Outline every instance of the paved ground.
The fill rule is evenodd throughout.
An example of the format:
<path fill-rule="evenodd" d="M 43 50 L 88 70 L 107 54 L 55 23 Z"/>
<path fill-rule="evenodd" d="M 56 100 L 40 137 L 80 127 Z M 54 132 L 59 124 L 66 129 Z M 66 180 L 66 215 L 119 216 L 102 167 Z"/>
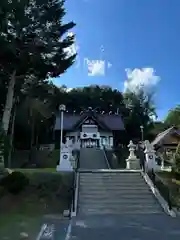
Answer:
<path fill-rule="evenodd" d="M 36 240 L 48 240 L 46 239 L 53 240 L 65 240 L 68 229 L 69 224 L 69 220 L 67 219 L 59 219 L 55 217 L 52 218 L 45 218 L 43 219 L 43 223 L 42 227 L 44 227 L 43 231 L 42 232 L 40 228 L 40 231 L 39 236 L 37 236 Z"/>
<path fill-rule="evenodd" d="M 143 215 L 145 214 L 137 215 L 126 215 L 108 216 L 110 215 L 104 216 L 90 216 L 81 218 L 77 218 L 73 220 L 72 229 L 70 240 L 76 239 L 79 240 L 110 240 L 114 239 L 131 240 L 150 240 L 154 239 L 154 240 L 158 239 L 169 240 L 169 239 L 174 240 L 180 240 L 180 222 L 178 218 L 172 218 L 168 216 L 164 214 Z"/>
<path fill-rule="evenodd" d="M 106 169 L 107 167 L 107 163 L 105 159 L 103 151 L 99 149 L 87 148 L 82 148 L 80 152 L 80 168 L 83 169 L 90 169 L 88 170 L 95 169 Z"/>

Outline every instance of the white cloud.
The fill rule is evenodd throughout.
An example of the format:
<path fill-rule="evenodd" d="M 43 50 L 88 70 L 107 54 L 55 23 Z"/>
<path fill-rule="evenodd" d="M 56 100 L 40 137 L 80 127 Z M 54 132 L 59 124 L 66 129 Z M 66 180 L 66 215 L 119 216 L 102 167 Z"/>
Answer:
<path fill-rule="evenodd" d="M 100 53 L 98 59 L 94 60 L 90 60 L 89 58 L 84 58 L 84 62 L 86 65 L 88 69 L 88 76 L 104 76 L 107 70 L 111 68 L 112 66 L 112 64 L 107 60 L 103 60 L 104 58 L 104 54 L 105 50 L 103 45 L 101 45 L 100 48 Z"/>
<path fill-rule="evenodd" d="M 78 45 L 75 37 L 75 42 L 70 46 L 66 48 L 65 49 L 64 51 L 66 52 L 68 57 L 69 57 L 77 53 L 79 49 L 79 45 Z M 75 35 L 74 34 L 73 32 L 69 32 L 67 35 L 71 37 Z"/>
<path fill-rule="evenodd" d="M 146 89 L 149 89 L 156 85 L 160 80 L 160 77 L 155 74 L 155 70 L 152 68 L 144 68 L 140 69 L 136 68 L 134 69 L 126 69 L 125 72 L 126 70 L 127 79 L 124 83 L 124 91 L 128 90 L 128 89 L 135 92 L 140 91 L 138 90 L 142 88 Z"/>
<path fill-rule="evenodd" d="M 105 74 L 105 61 L 101 60 L 90 60 L 87 58 L 85 58 L 84 61 L 86 62 L 88 69 L 88 76 L 104 76 Z"/>
<path fill-rule="evenodd" d="M 69 92 L 73 90 L 73 88 L 68 88 L 67 87 L 66 92 Z"/>
<path fill-rule="evenodd" d="M 107 68 L 111 68 L 112 66 L 112 65 L 109 61 L 107 64 Z"/>

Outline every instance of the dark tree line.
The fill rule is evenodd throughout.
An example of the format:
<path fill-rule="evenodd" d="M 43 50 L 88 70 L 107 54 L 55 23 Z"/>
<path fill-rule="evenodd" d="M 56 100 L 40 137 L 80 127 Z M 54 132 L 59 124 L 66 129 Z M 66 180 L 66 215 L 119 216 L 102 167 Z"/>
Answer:
<path fill-rule="evenodd" d="M 155 114 L 155 110 L 152 104 L 152 99 L 144 95 L 143 90 L 137 94 L 131 92 L 123 94 L 119 91 L 115 90 L 110 87 L 102 87 L 97 85 L 81 88 L 76 88 L 69 91 L 63 87 L 58 88 L 51 83 L 43 83 L 36 88 L 29 92 L 29 96 L 25 101 L 21 102 L 17 108 L 17 112 L 15 124 L 15 143 L 20 145 L 26 142 L 26 147 L 29 147 L 31 144 L 46 143 L 52 142 L 55 117 L 58 112 L 58 108 L 60 104 L 65 104 L 67 112 L 76 114 L 80 114 L 91 106 L 98 114 L 120 114 L 124 122 L 126 131 L 124 140 L 126 144 L 130 139 L 137 140 L 141 140 L 141 133 L 140 126 L 143 125 L 144 129 L 144 137 L 147 138 L 151 137 L 150 132 L 153 126 L 152 114 Z M 27 141 L 24 141 L 25 135 L 29 137 L 26 137 Z M 24 129 L 24 132 L 19 130 Z"/>

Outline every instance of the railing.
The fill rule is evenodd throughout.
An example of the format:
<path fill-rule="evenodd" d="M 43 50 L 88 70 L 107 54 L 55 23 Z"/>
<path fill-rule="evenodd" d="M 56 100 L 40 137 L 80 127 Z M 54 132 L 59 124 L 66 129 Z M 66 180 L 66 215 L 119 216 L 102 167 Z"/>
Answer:
<path fill-rule="evenodd" d="M 106 149 L 104 145 L 103 147 L 103 151 L 104 157 L 106 161 L 108 169 L 111 169 L 108 159 L 106 152 Z"/>
<path fill-rule="evenodd" d="M 152 171 L 148 172 L 147 173 L 150 178 L 152 181 L 154 185 L 159 191 L 162 196 L 166 201 L 168 205 L 170 211 L 172 208 L 173 203 L 172 205 L 171 193 L 169 188 L 162 180 L 155 172 L 152 168 Z"/>
<path fill-rule="evenodd" d="M 78 192 L 77 194 L 78 180 L 78 174 L 79 164 L 80 154 L 81 153 L 77 152 L 76 160 L 74 170 L 74 177 L 73 186 L 73 190 L 72 195 L 73 193 L 72 200 L 72 207 L 71 211 L 74 212 L 76 212 L 77 204 L 77 196 Z"/>

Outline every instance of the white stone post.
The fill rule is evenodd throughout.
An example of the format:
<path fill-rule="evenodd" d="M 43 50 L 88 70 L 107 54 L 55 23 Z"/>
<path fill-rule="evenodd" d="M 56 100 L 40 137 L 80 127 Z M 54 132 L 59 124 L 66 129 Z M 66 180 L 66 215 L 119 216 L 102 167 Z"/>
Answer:
<path fill-rule="evenodd" d="M 62 140 L 63 140 L 63 115 L 66 108 L 65 105 L 60 105 L 59 109 L 61 113 L 61 124 L 60 141 L 60 155 L 59 166 L 58 164 L 56 170 L 59 171 L 63 171 L 61 172 L 68 171 L 73 171 L 73 169 L 70 161 L 71 155 L 71 149 L 67 148 L 69 147 L 65 145 Z"/>
<path fill-rule="evenodd" d="M 131 140 L 128 146 L 130 154 L 127 160 L 126 161 L 126 169 L 140 169 L 140 165 L 139 160 L 135 155 L 135 150 L 136 146 L 133 142 L 132 140 Z"/>
<path fill-rule="evenodd" d="M 150 144 L 149 140 L 145 140 L 145 152 L 144 150 L 146 161 L 146 167 L 148 171 L 157 170 L 159 166 L 157 165 L 155 160 L 156 158 L 156 156 L 154 148 L 152 144 Z"/>
<path fill-rule="evenodd" d="M 60 134 L 60 160 L 61 158 L 61 154 L 62 150 L 61 152 L 63 140 L 63 118 L 64 112 L 66 109 L 65 105 L 61 104 L 59 107 L 59 110 L 61 115 L 61 119 Z"/>
<path fill-rule="evenodd" d="M 160 159 L 162 160 L 161 163 L 161 169 L 164 170 L 164 158 Z"/>
<path fill-rule="evenodd" d="M 58 164 L 56 170 L 62 172 L 69 172 L 73 171 L 73 167 L 71 163 L 72 153 L 71 154 L 71 149 L 67 148 L 69 147 L 64 144 L 62 144 L 61 153 L 60 157 L 61 156 L 59 163 L 59 166 Z"/>

